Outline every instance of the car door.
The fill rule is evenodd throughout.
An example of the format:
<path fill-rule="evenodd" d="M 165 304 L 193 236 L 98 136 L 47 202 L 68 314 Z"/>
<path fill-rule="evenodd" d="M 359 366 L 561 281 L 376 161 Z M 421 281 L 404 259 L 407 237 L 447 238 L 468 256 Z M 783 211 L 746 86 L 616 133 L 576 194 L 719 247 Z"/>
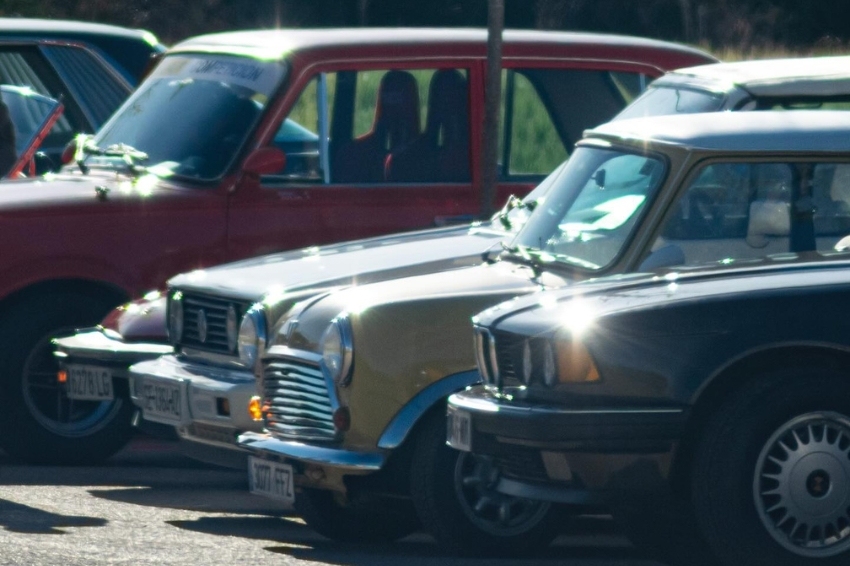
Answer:
<path fill-rule="evenodd" d="M 450 67 L 444 62 L 425 62 L 363 65 L 317 71 L 298 85 L 299 94 L 273 128 L 270 144 L 286 152 L 286 168 L 274 174 L 261 176 L 258 187 L 243 183 L 233 193 L 230 204 L 229 236 L 231 253 L 235 256 L 259 247 L 272 251 L 472 220 L 480 208 L 473 172 L 472 140 L 478 130 L 471 126 L 472 62 L 451 61 Z"/>

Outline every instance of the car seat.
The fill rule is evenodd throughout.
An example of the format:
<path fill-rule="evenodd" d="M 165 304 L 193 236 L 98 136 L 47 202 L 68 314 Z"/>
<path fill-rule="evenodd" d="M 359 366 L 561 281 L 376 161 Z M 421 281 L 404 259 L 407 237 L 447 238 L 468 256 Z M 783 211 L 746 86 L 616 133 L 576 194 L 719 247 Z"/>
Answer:
<path fill-rule="evenodd" d="M 386 164 L 386 178 L 390 181 L 413 182 L 462 182 L 470 179 L 469 154 L 469 121 L 467 81 L 461 72 L 455 69 L 436 70 L 431 80 L 425 131 L 415 141 L 390 155 Z"/>
<path fill-rule="evenodd" d="M 379 87 L 373 124 L 369 132 L 335 148 L 331 169 L 333 182 L 363 183 L 384 181 L 384 166 L 387 155 L 414 140 L 420 135 L 419 100 L 418 86 L 415 77 L 407 71 L 391 70 L 383 76 Z"/>

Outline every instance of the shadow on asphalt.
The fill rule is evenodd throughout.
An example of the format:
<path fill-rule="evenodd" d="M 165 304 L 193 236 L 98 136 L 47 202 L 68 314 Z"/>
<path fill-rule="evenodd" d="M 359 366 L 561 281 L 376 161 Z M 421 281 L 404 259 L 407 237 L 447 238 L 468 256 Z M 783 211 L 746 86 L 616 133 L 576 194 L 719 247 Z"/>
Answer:
<path fill-rule="evenodd" d="M 344 544 L 328 540 L 309 529 L 301 520 L 293 518 L 245 517 L 203 517 L 196 520 L 170 521 L 173 526 L 192 531 L 221 536 L 231 536 L 274 541 L 279 544 L 264 548 L 269 552 L 288 556 L 296 559 L 348 566 L 370 565 L 387 566 L 437 563 L 441 566 L 492 564 L 492 559 L 465 559 L 452 557 L 443 553 L 431 537 L 423 533 L 416 533 L 394 544 Z M 607 564 L 622 562 L 632 565 L 643 557 L 620 535 L 609 518 L 583 517 L 574 520 L 569 526 L 570 534 L 562 536 L 532 559 L 500 559 L 499 564 L 519 564 L 598 560 Z M 647 561 L 640 563 L 650 566 L 656 563 Z"/>
<path fill-rule="evenodd" d="M 109 522 L 105 519 L 101 518 L 78 516 L 68 516 L 52 513 L 28 506 L 0 499 L 0 527 L 12 532 L 36 534 L 67 534 L 61 529 L 69 527 L 99 527 L 104 526 Z"/>

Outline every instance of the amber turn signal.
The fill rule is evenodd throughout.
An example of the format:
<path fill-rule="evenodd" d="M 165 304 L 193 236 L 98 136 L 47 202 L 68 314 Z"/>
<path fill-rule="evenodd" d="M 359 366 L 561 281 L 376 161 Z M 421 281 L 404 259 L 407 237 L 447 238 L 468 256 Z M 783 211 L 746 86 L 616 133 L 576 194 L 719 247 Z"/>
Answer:
<path fill-rule="evenodd" d="M 67 371 L 65 370 L 59 370 L 57 373 L 57 382 L 61 384 L 63 384 L 67 383 L 68 378 Z"/>
<path fill-rule="evenodd" d="M 255 421 L 262 421 L 263 419 L 261 404 L 261 398 L 258 396 L 253 396 L 250 400 L 248 406 L 248 413 L 251 418 Z"/>

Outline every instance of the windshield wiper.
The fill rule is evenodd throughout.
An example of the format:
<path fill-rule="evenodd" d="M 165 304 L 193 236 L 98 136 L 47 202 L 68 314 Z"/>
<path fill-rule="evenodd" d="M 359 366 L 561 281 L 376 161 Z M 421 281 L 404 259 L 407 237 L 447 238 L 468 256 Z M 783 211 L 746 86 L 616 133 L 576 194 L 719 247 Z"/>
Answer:
<path fill-rule="evenodd" d="M 102 148 L 95 144 L 93 136 L 85 134 L 77 135 L 76 142 L 76 148 L 74 159 L 83 174 L 89 173 L 89 167 L 85 164 L 85 160 L 88 156 L 119 157 L 125 165 L 128 173 L 136 177 L 147 172 L 147 168 L 137 163 L 149 159 L 148 154 L 123 143 L 115 144 Z"/>
<path fill-rule="evenodd" d="M 510 231 L 512 228 L 512 224 L 508 215 L 514 210 L 523 208 L 532 212 L 536 206 L 537 202 L 536 200 L 526 202 L 512 194 L 505 205 L 496 215 L 501 225 L 506 231 Z"/>

